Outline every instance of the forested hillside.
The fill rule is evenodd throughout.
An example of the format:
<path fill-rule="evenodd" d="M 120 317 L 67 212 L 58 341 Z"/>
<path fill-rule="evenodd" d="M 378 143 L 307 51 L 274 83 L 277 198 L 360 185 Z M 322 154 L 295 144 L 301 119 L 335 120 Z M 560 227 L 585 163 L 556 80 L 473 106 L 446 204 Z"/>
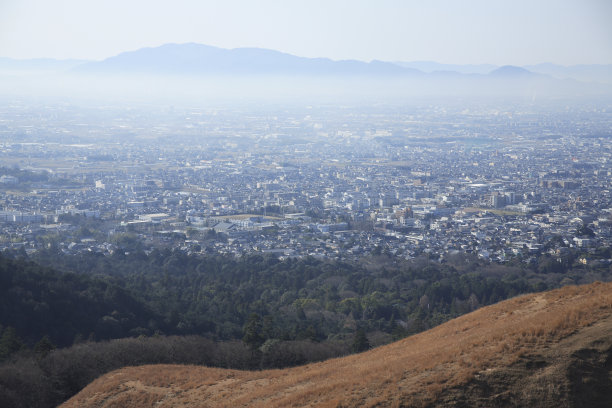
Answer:
<path fill-rule="evenodd" d="M 269 339 L 326 341 L 339 340 L 352 336 L 358 328 L 372 334 L 377 344 L 418 332 L 475 309 L 523 293 L 545 290 L 569 283 L 583 283 L 611 279 L 610 267 L 598 269 L 573 268 L 550 271 L 547 259 L 534 268 L 496 265 L 461 255 L 442 264 L 424 259 L 400 260 L 382 255 L 363 259 L 359 264 L 319 260 L 312 258 L 279 260 L 272 256 L 246 256 L 238 259 L 224 256 L 192 256 L 179 251 L 154 251 L 148 254 L 141 252 L 106 257 L 96 254 L 68 256 L 52 252 L 41 252 L 32 260 L 0 258 L 0 325 L 15 328 L 19 336 L 31 346 L 46 334 L 56 346 L 66 346 L 86 339 L 99 340 L 157 334 L 178 335 L 194 334 L 220 340 L 242 339 L 247 325 L 257 333 L 251 339 L 254 346 Z"/>
<path fill-rule="evenodd" d="M 441 263 L 424 259 L 402 260 L 382 254 L 362 259 L 359 263 L 320 260 L 312 258 L 280 260 L 273 256 L 246 256 L 241 258 L 188 255 L 180 251 L 163 251 L 120 253 L 107 257 L 93 253 L 71 257 L 50 250 L 28 259 L 18 254 L 0 258 L 0 360 L 0 387 L 6 396 L 6 406 L 31 406 L 33 400 L 47 401 L 37 406 L 53 406 L 76 392 L 99 375 L 121 366 L 155 363 L 188 363 L 237 368 L 285 367 L 365 350 L 427 329 L 480 307 L 524 293 L 544 290 L 573 283 L 586 283 L 598 280 L 609 281 L 612 275 L 609 265 L 594 270 L 568 261 L 559 268 L 550 268 L 550 259 L 543 257 L 537 265 L 503 266 L 460 255 Z M 99 341 L 126 338 L 109 343 Z"/>

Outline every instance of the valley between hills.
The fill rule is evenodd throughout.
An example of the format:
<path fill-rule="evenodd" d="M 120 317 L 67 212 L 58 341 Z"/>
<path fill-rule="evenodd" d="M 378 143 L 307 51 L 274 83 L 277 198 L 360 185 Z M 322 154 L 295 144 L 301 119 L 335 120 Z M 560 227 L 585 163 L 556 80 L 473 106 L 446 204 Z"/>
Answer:
<path fill-rule="evenodd" d="M 513 406 L 562 407 L 607 407 L 612 398 L 612 283 L 596 283 L 590 285 L 565 287 L 552 291 L 519 296 L 472 312 L 427 331 L 363 353 L 282 370 L 243 371 L 183 365 L 154 365 L 122 368 L 100 377 L 64 404 L 62 408 L 85 407 L 301 407 L 305 406 L 328 407 L 509 407 Z"/>

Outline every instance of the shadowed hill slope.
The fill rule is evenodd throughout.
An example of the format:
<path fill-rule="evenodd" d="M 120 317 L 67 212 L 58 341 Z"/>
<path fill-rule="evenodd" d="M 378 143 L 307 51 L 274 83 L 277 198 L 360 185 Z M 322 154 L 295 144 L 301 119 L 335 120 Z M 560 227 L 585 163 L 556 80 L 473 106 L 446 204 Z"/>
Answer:
<path fill-rule="evenodd" d="M 360 354 L 290 369 L 250 372 L 189 366 L 149 366 L 126 368 L 109 373 L 95 381 L 66 403 L 62 407 L 180 407 L 229 406 L 279 407 L 296 406 L 349 407 L 356 406 L 417 406 L 484 407 L 523 406 L 556 407 L 606 406 L 612 398 L 612 283 L 596 283 L 584 286 L 572 286 L 548 292 L 521 296 L 476 311 L 404 340 Z"/>

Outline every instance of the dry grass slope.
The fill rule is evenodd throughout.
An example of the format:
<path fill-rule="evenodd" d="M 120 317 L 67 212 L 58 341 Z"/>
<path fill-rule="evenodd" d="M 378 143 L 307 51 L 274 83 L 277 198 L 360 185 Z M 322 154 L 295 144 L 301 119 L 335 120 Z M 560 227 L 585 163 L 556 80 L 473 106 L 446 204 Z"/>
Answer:
<path fill-rule="evenodd" d="M 473 312 L 428 331 L 364 353 L 290 369 L 249 372 L 189 366 L 149 366 L 125 368 L 101 377 L 62 406 L 68 407 L 269 407 L 314 406 L 321 407 L 442 406 L 580 406 L 575 394 L 579 392 L 590 392 L 595 404 L 608 387 L 597 378 L 589 385 L 584 383 L 584 371 L 574 371 L 571 361 L 585 350 L 598 350 L 608 356 L 603 371 L 612 364 L 612 283 L 595 283 L 580 287 L 572 286 L 548 292 L 517 297 Z M 572 381 L 572 374 L 579 377 L 575 385 Z"/>

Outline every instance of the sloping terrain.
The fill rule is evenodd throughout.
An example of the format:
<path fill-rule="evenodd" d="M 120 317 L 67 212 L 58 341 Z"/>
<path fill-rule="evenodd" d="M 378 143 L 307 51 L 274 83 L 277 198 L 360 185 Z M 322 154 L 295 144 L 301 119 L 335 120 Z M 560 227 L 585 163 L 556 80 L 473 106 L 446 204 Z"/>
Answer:
<path fill-rule="evenodd" d="M 111 372 L 95 381 L 66 403 L 63 407 L 192 407 L 243 406 L 266 407 L 309 406 L 334 407 L 371 406 L 436 406 L 465 407 L 527 406 L 550 407 L 607 407 L 612 398 L 612 283 L 595 283 L 587 286 L 571 286 L 548 292 L 517 297 L 476 311 L 404 340 L 360 354 L 290 369 L 251 372 L 176 365 L 132 367 Z"/>

